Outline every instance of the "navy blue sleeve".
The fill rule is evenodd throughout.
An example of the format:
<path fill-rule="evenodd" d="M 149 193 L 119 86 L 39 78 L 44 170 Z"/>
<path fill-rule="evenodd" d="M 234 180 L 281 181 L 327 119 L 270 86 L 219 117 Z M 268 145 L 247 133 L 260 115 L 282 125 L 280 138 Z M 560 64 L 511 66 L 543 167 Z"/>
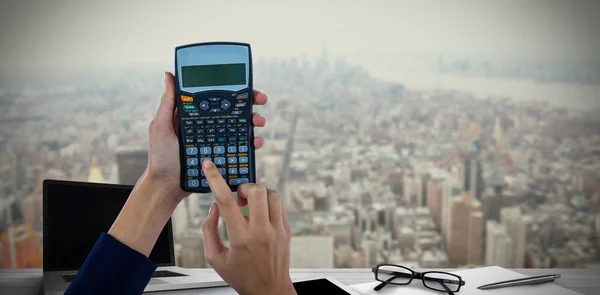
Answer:
<path fill-rule="evenodd" d="M 71 284 L 64 294 L 141 294 L 148 283 L 156 267 L 146 256 L 136 251 L 125 245 L 106 233 L 102 233 L 87 257 L 84 263 Z"/>

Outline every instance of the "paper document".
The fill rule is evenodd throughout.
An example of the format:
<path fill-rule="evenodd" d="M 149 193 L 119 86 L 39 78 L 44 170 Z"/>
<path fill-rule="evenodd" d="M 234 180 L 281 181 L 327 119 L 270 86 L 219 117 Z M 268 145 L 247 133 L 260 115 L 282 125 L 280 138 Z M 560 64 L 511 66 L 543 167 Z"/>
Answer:
<path fill-rule="evenodd" d="M 536 285 L 530 285 L 518 286 L 487 290 L 480 290 L 476 288 L 482 285 L 514 279 L 524 278 L 528 276 L 507 269 L 495 266 L 478 268 L 452 272 L 457 275 L 461 276 L 466 283 L 461 287 L 459 292 L 455 293 L 457 295 L 516 295 L 521 294 L 534 295 L 538 294 L 545 295 L 581 295 L 580 293 L 563 288 L 553 283 L 547 283 Z M 441 295 L 445 293 L 425 288 L 421 280 L 413 279 L 410 285 L 388 285 L 379 291 L 375 291 L 372 289 L 381 282 L 376 282 L 353 285 L 349 286 L 363 295 L 394 295 L 398 294 L 409 295 L 419 295 L 434 294 Z"/>

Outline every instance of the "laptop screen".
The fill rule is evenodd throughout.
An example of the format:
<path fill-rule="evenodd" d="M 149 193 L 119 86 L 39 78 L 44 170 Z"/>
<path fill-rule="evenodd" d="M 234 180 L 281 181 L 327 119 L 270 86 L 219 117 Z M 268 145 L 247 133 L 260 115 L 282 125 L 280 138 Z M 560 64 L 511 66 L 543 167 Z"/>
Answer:
<path fill-rule="evenodd" d="M 81 182 L 75 182 L 44 180 L 44 213 L 43 263 L 45 271 L 64 270 L 77 270 L 82 264 L 102 232 L 107 232 L 120 212 L 134 186 L 129 186 L 109 184 L 96 184 Z M 160 234 L 156 243 L 149 257 L 152 262 L 159 266 L 174 265 L 172 239 L 171 218 Z"/>

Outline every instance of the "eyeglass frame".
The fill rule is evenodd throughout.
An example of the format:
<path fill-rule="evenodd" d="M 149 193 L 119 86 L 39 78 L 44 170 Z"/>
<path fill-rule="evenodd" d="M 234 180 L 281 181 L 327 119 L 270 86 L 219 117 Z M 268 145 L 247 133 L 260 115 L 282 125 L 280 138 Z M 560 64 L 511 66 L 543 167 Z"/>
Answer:
<path fill-rule="evenodd" d="M 465 285 L 466 282 L 458 275 L 446 272 L 437 271 L 417 272 L 409 268 L 400 265 L 390 264 L 380 264 L 372 268 L 372 272 L 373 272 L 375 276 L 375 280 L 382 283 L 374 288 L 375 291 L 378 291 L 384 287 L 389 284 L 396 285 L 407 285 L 411 283 L 414 278 L 418 279 L 422 281 L 424 287 L 436 291 L 440 292 L 444 292 L 444 291 L 427 286 L 424 279 L 435 281 L 443 280 L 440 284 L 445 288 L 447 293 L 451 295 L 454 295 L 454 292 L 459 292 L 461 287 Z M 398 267 L 406 270 L 410 272 L 411 276 L 407 283 L 393 283 L 391 282 L 394 278 L 401 277 L 399 276 L 406 278 L 408 274 L 406 273 L 399 273 L 395 274 L 389 282 L 378 279 L 378 269 L 383 266 L 387 266 Z M 448 281 L 443 279 L 425 278 L 424 275 L 434 273 L 449 275 L 458 278 L 458 287 L 456 291 L 451 290 L 443 281 Z M 391 273 L 395 273 L 392 271 L 383 270 Z M 453 283 L 457 283 L 454 280 Z"/>

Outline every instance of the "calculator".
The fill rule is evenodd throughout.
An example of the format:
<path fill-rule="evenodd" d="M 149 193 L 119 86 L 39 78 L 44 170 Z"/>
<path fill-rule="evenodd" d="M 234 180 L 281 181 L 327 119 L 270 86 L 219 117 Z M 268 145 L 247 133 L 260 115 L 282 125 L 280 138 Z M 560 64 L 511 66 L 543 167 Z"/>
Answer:
<path fill-rule="evenodd" d="M 215 164 L 232 191 L 237 191 L 237 187 L 244 183 L 255 182 L 255 150 L 253 145 L 254 137 L 252 121 L 252 104 L 253 100 L 251 48 L 249 44 L 233 42 L 212 42 L 192 44 L 176 47 L 175 58 L 175 75 L 177 110 L 179 117 L 178 127 L 180 151 L 181 189 L 188 192 L 209 193 L 210 189 L 201 167 L 203 160 L 210 159 Z"/>

